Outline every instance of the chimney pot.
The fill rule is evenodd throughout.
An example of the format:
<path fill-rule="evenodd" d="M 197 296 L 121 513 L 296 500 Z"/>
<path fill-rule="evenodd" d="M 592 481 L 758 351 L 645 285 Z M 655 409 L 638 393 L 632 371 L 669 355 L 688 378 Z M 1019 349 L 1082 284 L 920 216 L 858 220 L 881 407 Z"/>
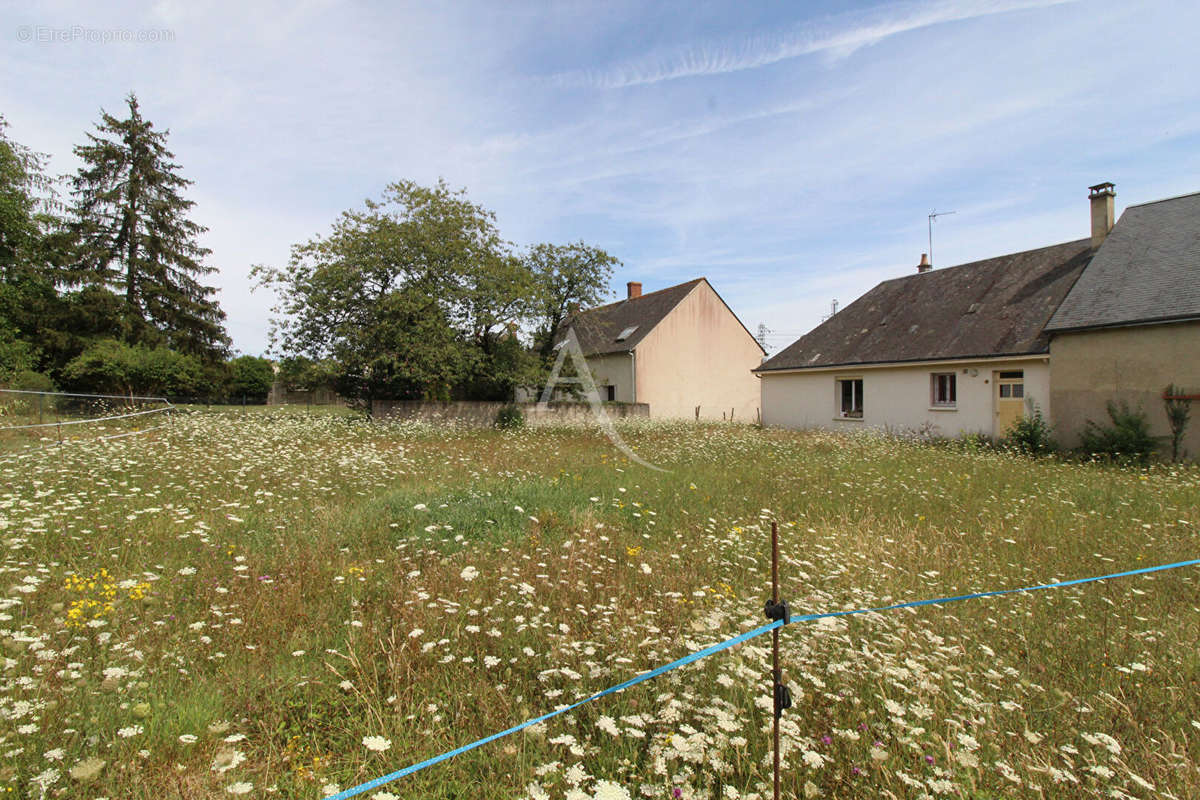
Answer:
<path fill-rule="evenodd" d="M 918 273 L 924 273 L 929 271 L 933 268 L 926 253 L 922 253 L 917 269 Z"/>
<path fill-rule="evenodd" d="M 1091 220 L 1091 246 L 1094 250 L 1100 246 L 1114 225 L 1115 188 L 1112 182 L 1104 182 L 1089 187 L 1090 212 Z"/>
<path fill-rule="evenodd" d="M 627 299 L 633 299 L 642 296 L 642 283 L 631 281 L 627 283 Z"/>

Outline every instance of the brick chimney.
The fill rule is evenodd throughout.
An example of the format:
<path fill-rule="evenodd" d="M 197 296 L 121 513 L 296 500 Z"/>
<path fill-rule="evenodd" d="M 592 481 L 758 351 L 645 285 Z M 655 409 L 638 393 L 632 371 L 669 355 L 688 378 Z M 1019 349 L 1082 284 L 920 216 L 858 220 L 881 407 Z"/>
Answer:
<path fill-rule="evenodd" d="M 627 282 L 627 299 L 634 299 L 640 297 L 642 294 L 642 283 L 630 281 L 631 282 Z"/>
<path fill-rule="evenodd" d="M 1114 224 L 1115 186 L 1110 182 L 1105 182 L 1089 187 L 1091 226 L 1091 245 L 1093 249 L 1098 248 L 1111 230 Z"/>
<path fill-rule="evenodd" d="M 917 269 L 917 273 L 925 273 L 931 270 L 932 266 L 929 260 L 927 253 L 922 253 Z"/>

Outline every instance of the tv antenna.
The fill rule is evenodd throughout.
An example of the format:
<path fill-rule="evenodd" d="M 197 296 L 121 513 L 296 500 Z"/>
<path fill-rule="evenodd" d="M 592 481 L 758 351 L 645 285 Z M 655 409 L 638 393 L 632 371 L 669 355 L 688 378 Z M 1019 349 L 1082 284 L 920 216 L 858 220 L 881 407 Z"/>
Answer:
<path fill-rule="evenodd" d="M 957 211 L 941 212 L 937 212 L 936 209 L 930 212 L 928 216 L 929 257 L 931 267 L 934 262 L 932 242 L 932 224 L 937 217 L 947 215 L 955 214 Z"/>

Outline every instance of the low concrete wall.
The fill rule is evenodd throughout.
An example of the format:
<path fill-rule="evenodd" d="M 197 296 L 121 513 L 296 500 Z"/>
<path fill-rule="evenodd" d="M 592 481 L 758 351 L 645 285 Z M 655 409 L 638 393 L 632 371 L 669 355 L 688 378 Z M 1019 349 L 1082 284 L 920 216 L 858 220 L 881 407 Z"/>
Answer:
<path fill-rule="evenodd" d="M 267 405 L 346 405 L 346 401 L 329 388 L 321 388 L 313 390 L 287 390 L 277 381 L 272 387 L 267 399 Z"/>
<path fill-rule="evenodd" d="M 378 419 L 407 420 L 435 423 L 448 422 L 476 427 L 492 426 L 500 409 L 510 404 L 496 401 L 472 401 L 440 402 L 375 400 L 372 407 L 372 415 Z M 544 425 L 588 422 L 595 419 L 590 406 L 586 403 L 568 402 L 552 402 L 543 407 L 536 403 L 529 402 L 512 404 L 522 411 L 527 425 Z M 649 404 L 605 403 L 603 409 L 610 419 L 649 416 Z"/>

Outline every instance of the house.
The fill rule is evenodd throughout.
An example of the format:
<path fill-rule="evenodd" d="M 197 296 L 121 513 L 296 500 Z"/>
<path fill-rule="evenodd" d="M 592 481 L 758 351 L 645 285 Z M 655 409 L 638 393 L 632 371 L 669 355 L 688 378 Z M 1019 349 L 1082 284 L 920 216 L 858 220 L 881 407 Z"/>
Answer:
<path fill-rule="evenodd" d="M 641 282 L 628 282 L 625 300 L 573 314 L 566 324 L 574 332 L 603 399 L 616 402 L 648 404 L 651 417 L 664 418 L 757 420 L 759 405 L 759 383 L 751 371 L 760 364 L 765 351 L 704 277 L 674 286 L 643 294 Z"/>
<path fill-rule="evenodd" d="M 1186 392 L 1200 392 L 1200 193 L 1129 207 L 1113 225 L 1115 193 L 1111 182 L 1089 187 L 1092 237 L 934 271 L 923 256 L 916 274 L 886 281 L 760 366 L 763 422 L 781 426 L 850 429 L 872 426 L 950 436 L 976 432 L 999 438 L 1021 416 L 1036 407 L 1053 424 L 1060 443 L 1073 448 L 1088 420 L 1107 423 L 1106 404 L 1122 400 L 1145 411 L 1155 434 L 1168 432 L 1161 394 L 1171 382 Z M 1200 453 L 1200 431 L 1192 430 L 1184 444 L 1193 454 Z"/>
<path fill-rule="evenodd" d="M 914 275 L 885 281 L 760 366 L 763 422 L 770 425 L 848 429 L 883 427 L 953 436 L 970 432 L 1000 435 L 1023 411 L 1027 400 L 1046 408 L 1050 394 L 1049 340 L 1042 330 L 1086 265 L 1091 252 L 1088 240 L 1080 240 L 933 271 L 924 258 Z"/>
<path fill-rule="evenodd" d="M 1087 420 L 1107 422 L 1106 403 L 1123 401 L 1146 412 L 1152 433 L 1165 437 L 1169 433 L 1161 395 L 1168 384 L 1174 384 L 1187 393 L 1200 393 L 1200 193 L 1129 206 L 1112 227 L 1113 192 L 1110 183 L 1093 187 L 1093 203 L 1101 224 L 1093 226 L 1102 241 L 1096 254 L 1045 327 L 1050 337 L 1050 404 L 1059 442 L 1074 447 Z M 1200 454 L 1200 411 L 1196 403 L 1184 445 L 1193 458 Z M 1105 220 L 1112 231 L 1104 237 Z"/>

